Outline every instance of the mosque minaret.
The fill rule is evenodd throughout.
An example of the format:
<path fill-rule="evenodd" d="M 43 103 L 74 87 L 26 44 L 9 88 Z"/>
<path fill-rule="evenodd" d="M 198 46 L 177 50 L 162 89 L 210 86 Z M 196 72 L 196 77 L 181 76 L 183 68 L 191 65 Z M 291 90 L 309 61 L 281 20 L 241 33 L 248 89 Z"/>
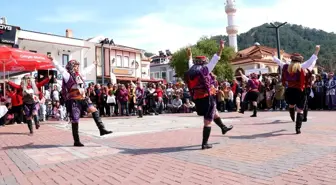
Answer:
<path fill-rule="evenodd" d="M 236 11 L 235 0 L 226 0 L 225 12 L 226 12 L 228 20 L 228 26 L 226 27 L 226 31 L 228 35 L 229 39 L 229 46 L 234 48 L 234 49 L 237 53 L 238 49 L 237 40 L 238 28 L 235 23 L 235 17 Z"/>

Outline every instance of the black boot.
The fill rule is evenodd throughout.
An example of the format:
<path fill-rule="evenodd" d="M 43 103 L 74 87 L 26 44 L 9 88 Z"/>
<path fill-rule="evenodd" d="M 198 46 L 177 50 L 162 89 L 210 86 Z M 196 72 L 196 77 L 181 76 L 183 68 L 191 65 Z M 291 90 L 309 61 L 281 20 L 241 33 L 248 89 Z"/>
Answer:
<path fill-rule="evenodd" d="M 35 128 L 38 129 L 39 129 L 40 126 L 38 117 L 39 116 L 35 115 L 32 117 L 34 118 Z"/>
<path fill-rule="evenodd" d="M 215 124 L 219 126 L 221 128 L 222 132 L 223 136 L 224 135 L 234 127 L 231 125 L 228 127 L 224 125 L 221 119 L 222 118 L 217 118 L 215 119 L 214 120 Z"/>
<path fill-rule="evenodd" d="M 303 118 L 302 122 L 307 122 L 308 108 L 305 108 L 303 114 Z"/>
<path fill-rule="evenodd" d="M 208 149 L 212 148 L 212 145 L 210 144 L 208 144 L 208 140 L 211 132 L 211 127 L 203 127 L 203 134 L 202 145 L 202 149 Z"/>
<path fill-rule="evenodd" d="M 32 120 L 27 120 L 27 124 L 31 135 L 32 133 L 33 135 L 33 129 Z"/>
<path fill-rule="evenodd" d="M 249 117 L 257 117 L 257 106 L 253 106 L 253 114 Z"/>
<path fill-rule="evenodd" d="M 92 116 L 100 132 L 100 136 L 107 135 L 105 134 L 110 134 L 113 132 L 111 131 L 106 130 L 104 125 L 100 117 L 99 118 L 99 114 L 97 110 L 96 112 L 92 113 Z"/>
<path fill-rule="evenodd" d="M 84 146 L 80 141 L 79 136 L 79 132 L 78 134 L 79 130 L 79 126 L 78 123 L 72 123 L 72 133 L 74 141 L 74 146 L 78 147 L 82 147 Z"/>
<path fill-rule="evenodd" d="M 244 114 L 246 105 L 247 103 L 246 102 L 242 102 L 241 104 L 241 108 L 239 112 L 239 113 Z"/>
<path fill-rule="evenodd" d="M 300 134 L 302 132 L 300 130 L 302 125 L 303 115 L 304 114 L 298 113 L 297 112 L 296 123 L 296 134 Z"/>
<path fill-rule="evenodd" d="M 137 118 L 142 118 L 143 116 L 142 110 L 138 110 L 138 113 L 139 117 Z"/>
<path fill-rule="evenodd" d="M 293 108 L 289 108 L 289 110 L 290 116 L 293 122 L 295 122 L 295 109 Z"/>

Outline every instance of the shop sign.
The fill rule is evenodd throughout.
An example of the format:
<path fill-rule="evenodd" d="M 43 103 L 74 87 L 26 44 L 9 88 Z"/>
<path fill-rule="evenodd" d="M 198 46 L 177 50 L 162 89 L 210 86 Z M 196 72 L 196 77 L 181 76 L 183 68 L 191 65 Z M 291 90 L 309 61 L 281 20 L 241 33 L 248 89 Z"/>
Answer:
<path fill-rule="evenodd" d="M 5 44 L 10 44 L 14 45 L 15 44 L 16 36 L 17 31 L 18 27 L 12 26 L 10 25 L 0 24 L 0 43 Z"/>

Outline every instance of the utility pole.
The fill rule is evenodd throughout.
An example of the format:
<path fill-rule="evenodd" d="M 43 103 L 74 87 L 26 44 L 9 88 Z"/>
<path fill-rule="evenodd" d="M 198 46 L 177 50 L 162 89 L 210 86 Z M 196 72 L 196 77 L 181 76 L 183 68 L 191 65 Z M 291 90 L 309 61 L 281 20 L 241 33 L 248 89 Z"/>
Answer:
<path fill-rule="evenodd" d="M 104 85 L 105 73 L 105 50 L 104 46 L 105 44 L 109 44 L 109 46 L 113 44 L 114 45 L 113 39 L 109 40 L 108 38 L 103 39 L 105 40 L 100 41 L 101 47 L 101 57 L 102 73 L 102 85 Z"/>
<path fill-rule="evenodd" d="M 276 33 L 277 50 L 278 57 L 281 61 L 280 48 L 280 44 L 279 31 L 280 27 L 285 26 L 283 25 L 287 24 L 287 22 L 277 25 L 273 24 L 275 23 L 269 23 L 273 26 L 269 26 L 266 28 L 270 28 L 275 29 Z M 279 71 L 280 77 L 281 75 L 281 68 Z"/>

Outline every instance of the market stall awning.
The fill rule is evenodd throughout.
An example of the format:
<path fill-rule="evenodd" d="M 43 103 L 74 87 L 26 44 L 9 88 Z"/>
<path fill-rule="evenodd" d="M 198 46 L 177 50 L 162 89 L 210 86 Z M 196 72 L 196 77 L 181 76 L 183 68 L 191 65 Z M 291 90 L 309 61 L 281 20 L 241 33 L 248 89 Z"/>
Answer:
<path fill-rule="evenodd" d="M 0 65 L 2 64 L 3 66 L 0 66 L 1 70 L 1 67 L 3 72 L 23 71 L 32 71 L 36 70 L 45 69 L 44 70 L 53 68 L 54 67 L 52 62 L 48 57 L 47 55 L 25 51 L 20 49 L 7 47 L 5 46 L 1 46 L 0 49 Z"/>

